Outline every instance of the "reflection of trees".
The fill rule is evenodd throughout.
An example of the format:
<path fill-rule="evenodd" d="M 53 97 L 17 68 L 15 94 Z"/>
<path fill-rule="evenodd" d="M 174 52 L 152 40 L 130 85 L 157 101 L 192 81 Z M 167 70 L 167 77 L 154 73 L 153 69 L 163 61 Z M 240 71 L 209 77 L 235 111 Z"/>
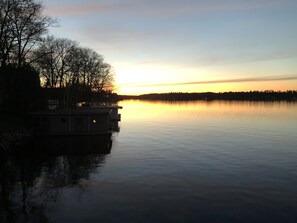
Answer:
<path fill-rule="evenodd" d="M 77 187 L 84 188 L 83 179 L 89 179 L 91 173 L 97 170 L 105 161 L 105 156 L 106 152 L 110 151 L 111 146 L 110 142 L 97 148 L 97 154 L 93 155 L 88 154 L 82 155 L 72 155 L 66 154 L 58 156 L 53 155 L 37 156 L 0 157 L 0 222 L 48 222 L 46 214 L 47 209 L 56 204 L 60 191 L 66 187 Z"/>

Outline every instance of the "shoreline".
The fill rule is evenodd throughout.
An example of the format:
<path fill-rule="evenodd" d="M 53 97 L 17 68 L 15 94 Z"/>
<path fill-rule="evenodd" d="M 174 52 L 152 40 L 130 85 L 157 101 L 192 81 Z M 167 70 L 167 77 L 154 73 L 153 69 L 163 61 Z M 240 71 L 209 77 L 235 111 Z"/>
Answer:
<path fill-rule="evenodd" d="M 118 100 L 134 99 L 141 100 L 150 100 L 185 101 L 198 100 L 209 101 L 216 100 L 239 101 L 293 101 L 293 102 L 297 101 L 297 91 L 294 90 L 290 91 L 281 92 L 273 91 L 261 91 L 239 92 L 228 92 L 216 93 L 212 92 L 200 93 L 185 93 L 181 92 L 161 93 L 154 93 L 138 95 L 117 95 Z"/>

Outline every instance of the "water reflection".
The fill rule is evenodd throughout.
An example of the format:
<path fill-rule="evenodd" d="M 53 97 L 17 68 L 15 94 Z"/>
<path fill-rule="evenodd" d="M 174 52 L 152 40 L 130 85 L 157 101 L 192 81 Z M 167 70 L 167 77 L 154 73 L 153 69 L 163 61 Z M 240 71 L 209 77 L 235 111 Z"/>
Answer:
<path fill-rule="evenodd" d="M 122 101 L 121 105 L 125 108 L 122 112 L 121 133 L 112 135 L 112 152 L 109 156 L 111 142 L 109 138 L 105 140 L 92 139 L 85 140 L 77 138 L 71 139 L 58 138 L 49 142 L 42 137 L 31 148 L 38 156 L 30 157 L 26 154 L 16 157 L 0 158 L 0 222 L 97 222 L 271 222 L 296 222 L 297 182 L 297 138 L 297 104 L 283 102 L 277 103 L 249 102 L 198 102 L 177 103 L 134 101 Z M 48 147 L 52 149 L 43 150 Z"/>
<path fill-rule="evenodd" d="M 27 147 L 25 151 L 28 153 L 34 154 L 61 155 L 65 154 L 70 155 L 77 155 L 100 154 L 109 154 L 112 146 L 112 142 L 110 136 L 111 135 L 104 135 L 100 136 L 96 135 L 81 135 L 77 136 L 61 136 L 51 137 L 45 136 L 41 137 L 41 136 L 31 142 Z"/>
<path fill-rule="evenodd" d="M 40 138 L 30 144 L 26 152 L 18 156 L 12 156 L 0 157 L 0 222 L 48 222 L 46 211 L 57 205 L 61 192 L 66 188 L 76 187 L 83 191 L 87 181 L 90 177 L 91 173 L 100 171 L 100 169 L 104 164 L 106 159 L 106 155 L 110 153 L 112 144 L 110 137 L 84 136 L 78 137 L 66 137 Z"/>

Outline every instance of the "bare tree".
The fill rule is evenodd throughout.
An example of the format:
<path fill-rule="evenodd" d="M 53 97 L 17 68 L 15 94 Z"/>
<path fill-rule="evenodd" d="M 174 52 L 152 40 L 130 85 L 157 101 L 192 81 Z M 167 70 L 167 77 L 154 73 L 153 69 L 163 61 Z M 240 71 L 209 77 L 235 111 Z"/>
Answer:
<path fill-rule="evenodd" d="M 46 38 L 39 48 L 35 52 L 34 57 L 37 58 L 35 62 L 36 65 L 39 70 L 41 76 L 42 82 L 45 87 L 55 88 L 59 87 L 60 88 L 65 87 L 67 83 L 71 82 L 70 74 L 74 68 L 72 58 L 74 58 L 75 53 L 74 53 L 77 47 L 77 42 L 68 39 L 62 38 L 55 38 L 51 36 Z"/>
<path fill-rule="evenodd" d="M 0 57 L 0 66 L 2 67 L 6 65 L 8 60 L 9 60 L 9 54 L 10 54 L 12 50 L 14 45 L 15 35 L 13 35 L 13 23 L 11 20 L 11 16 L 16 8 L 17 6 L 17 2 L 13 0 L 0 0 Z"/>
<path fill-rule="evenodd" d="M 10 63 L 16 64 L 19 67 L 26 63 L 30 62 L 28 59 L 29 54 L 31 53 L 36 44 L 40 42 L 42 38 L 41 38 L 47 31 L 49 26 L 55 22 L 51 18 L 43 15 L 42 13 L 43 9 L 43 5 L 35 0 L 0 0 L 0 47 L 1 59 L 0 63 L 1 67 L 2 67 Z"/>
<path fill-rule="evenodd" d="M 97 68 L 97 73 L 94 73 L 96 74 L 92 76 L 91 82 L 91 86 L 92 90 L 97 92 L 108 91 L 112 91 L 114 86 L 113 85 L 114 78 L 114 74 L 112 66 L 106 63 L 101 63 Z"/>
<path fill-rule="evenodd" d="M 37 66 L 41 75 L 41 81 L 44 86 L 53 88 L 56 87 L 58 77 L 57 79 L 56 73 L 54 69 L 54 61 L 55 63 L 54 53 L 55 49 L 54 48 L 54 41 L 53 43 L 54 38 L 52 36 L 48 36 L 41 44 L 39 48 L 34 52 L 34 56 L 32 57 L 36 58 L 35 61 L 38 66 Z"/>
<path fill-rule="evenodd" d="M 112 90 L 113 86 L 113 71 L 111 66 L 105 62 L 103 57 L 92 49 L 80 47 L 77 42 L 68 39 L 62 38 L 47 37 L 41 46 L 35 53 L 35 57 L 39 58 L 36 63 L 41 75 L 42 81 L 44 87 L 57 88 L 57 87 L 62 88 L 76 85 L 88 90 L 99 92 L 106 90 Z"/>

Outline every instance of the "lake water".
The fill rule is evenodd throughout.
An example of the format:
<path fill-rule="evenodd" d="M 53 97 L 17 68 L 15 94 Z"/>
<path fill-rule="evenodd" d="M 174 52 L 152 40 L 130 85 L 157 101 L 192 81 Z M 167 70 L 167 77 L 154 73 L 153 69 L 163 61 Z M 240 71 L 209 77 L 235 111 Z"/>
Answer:
<path fill-rule="evenodd" d="M 114 133 L 111 139 L 98 142 L 98 151 L 79 155 L 47 155 L 35 157 L 1 157 L 0 171 L 0 222 L 51 222 L 55 223 L 96 222 L 251 222 L 297 222 L 297 103 L 277 102 L 227 102 L 221 101 L 171 102 L 123 101 L 119 104 L 124 107 L 121 111 L 122 117 L 119 133 Z M 72 142 L 71 146 L 78 145 L 83 148 L 83 144 Z M 93 141 L 88 142 L 88 146 L 97 144 Z"/>

